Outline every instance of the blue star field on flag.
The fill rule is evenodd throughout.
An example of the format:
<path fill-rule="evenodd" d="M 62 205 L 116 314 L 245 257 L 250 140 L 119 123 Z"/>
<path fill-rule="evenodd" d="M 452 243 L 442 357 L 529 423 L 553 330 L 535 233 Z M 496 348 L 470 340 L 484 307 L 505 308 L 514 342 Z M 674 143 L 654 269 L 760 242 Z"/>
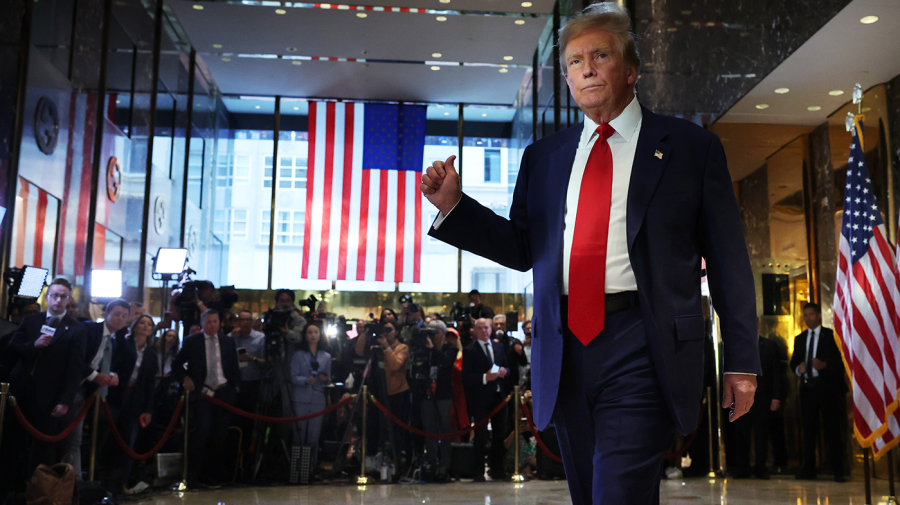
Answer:
<path fill-rule="evenodd" d="M 851 260 L 853 264 L 863 257 L 868 250 L 870 240 L 873 236 L 873 229 L 883 224 L 883 219 L 876 202 L 872 184 L 865 162 L 865 157 L 860 144 L 859 132 L 855 126 L 852 131 L 852 139 L 851 152 L 848 162 L 847 180 L 846 182 L 841 233 L 847 240 L 851 250 Z M 859 120 L 859 130 L 863 129 L 863 121 Z"/>
<path fill-rule="evenodd" d="M 372 169 L 416 171 L 423 171 L 426 111 L 424 106 L 391 104 L 366 104 L 364 116 L 363 169 Z"/>

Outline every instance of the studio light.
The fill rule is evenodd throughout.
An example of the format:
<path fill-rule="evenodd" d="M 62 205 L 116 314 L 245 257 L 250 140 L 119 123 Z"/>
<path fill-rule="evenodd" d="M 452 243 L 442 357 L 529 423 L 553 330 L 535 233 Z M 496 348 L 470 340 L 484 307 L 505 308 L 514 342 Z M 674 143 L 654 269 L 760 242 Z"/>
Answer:
<path fill-rule="evenodd" d="M 7 281 L 10 287 L 10 291 L 15 297 L 36 299 L 40 296 L 42 292 L 49 274 L 49 270 L 31 266 L 25 266 L 22 268 L 10 268 L 7 272 Z"/>
<path fill-rule="evenodd" d="M 153 273 L 164 275 L 176 275 L 181 274 L 184 268 L 187 257 L 187 249 L 173 248 L 159 248 L 153 262 Z"/>
<path fill-rule="evenodd" d="M 90 284 L 91 292 L 91 298 L 98 300 L 121 298 L 122 294 L 122 270 L 115 270 L 95 269 L 91 271 L 91 280 Z"/>

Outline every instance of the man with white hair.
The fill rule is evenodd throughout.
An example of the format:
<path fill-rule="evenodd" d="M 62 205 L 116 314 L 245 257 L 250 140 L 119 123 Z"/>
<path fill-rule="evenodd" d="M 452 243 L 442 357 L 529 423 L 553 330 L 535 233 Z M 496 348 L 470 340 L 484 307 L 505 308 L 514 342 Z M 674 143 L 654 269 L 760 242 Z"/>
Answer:
<path fill-rule="evenodd" d="M 658 115 L 640 106 L 634 92 L 640 64 L 627 11 L 613 2 L 593 4 L 567 22 L 560 32 L 560 62 L 572 95 L 586 117 L 583 123 L 533 143 L 524 152 L 508 220 L 462 193 L 454 157 L 434 162 L 424 175 L 421 190 L 440 211 L 429 235 L 519 271 L 534 270 L 534 294 L 532 386 L 536 423 L 540 429 L 555 421 L 573 504 L 658 504 L 662 460 L 677 431 L 687 435 L 695 429 L 702 396 L 705 325 L 700 294 L 701 257 L 706 260 L 710 289 L 721 318 L 724 343 L 724 404 L 732 421 L 749 412 L 760 370 L 756 328 L 756 295 L 739 213 L 721 141 L 713 134 L 687 121 Z"/>

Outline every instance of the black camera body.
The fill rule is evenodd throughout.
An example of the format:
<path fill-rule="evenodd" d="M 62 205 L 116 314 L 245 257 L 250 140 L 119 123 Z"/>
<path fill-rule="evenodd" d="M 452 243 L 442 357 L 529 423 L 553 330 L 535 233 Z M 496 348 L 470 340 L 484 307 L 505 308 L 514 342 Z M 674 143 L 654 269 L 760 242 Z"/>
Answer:
<path fill-rule="evenodd" d="M 414 303 L 412 298 L 411 295 L 407 294 L 401 296 L 398 300 L 398 301 L 401 305 L 405 303 L 408 304 Z"/>
<path fill-rule="evenodd" d="M 265 338 L 266 356 L 270 356 L 274 357 L 281 356 L 284 347 L 285 335 L 282 328 L 288 327 L 291 321 L 293 310 L 292 308 L 272 308 L 263 315 L 263 331 Z"/>
<path fill-rule="evenodd" d="M 318 300 L 314 295 L 310 295 L 306 300 L 300 300 L 297 304 L 300 308 L 305 307 L 311 312 L 315 312 L 317 306 Z"/>

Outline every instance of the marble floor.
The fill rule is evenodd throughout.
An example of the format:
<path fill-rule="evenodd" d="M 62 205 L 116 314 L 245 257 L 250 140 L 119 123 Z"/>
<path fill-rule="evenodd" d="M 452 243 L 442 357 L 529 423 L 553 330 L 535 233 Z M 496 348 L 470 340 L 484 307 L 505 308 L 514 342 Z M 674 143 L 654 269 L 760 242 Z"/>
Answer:
<path fill-rule="evenodd" d="M 127 502 L 151 505 L 229 505 L 233 504 L 272 505 L 416 505 L 473 504 L 482 505 L 550 505 L 571 503 L 564 481 L 533 481 L 518 485 L 511 483 L 480 483 L 462 482 L 449 484 L 409 485 L 370 485 L 361 490 L 357 486 L 332 484 L 306 486 L 239 487 L 187 492 L 180 495 L 172 493 L 157 493 L 142 497 L 135 497 Z M 661 503 L 665 504 L 744 505 L 782 504 L 801 505 L 865 505 L 864 489 L 861 480 L 840 484 L 824 480 L 813 482 L 790 479 L 775 479 L 768 481 L 723 479 L 687 479 L 663 481 L 661 485 Z M 873 505 L 887 505 L 887 482 L 875 481 L 873 489 Z"/>

